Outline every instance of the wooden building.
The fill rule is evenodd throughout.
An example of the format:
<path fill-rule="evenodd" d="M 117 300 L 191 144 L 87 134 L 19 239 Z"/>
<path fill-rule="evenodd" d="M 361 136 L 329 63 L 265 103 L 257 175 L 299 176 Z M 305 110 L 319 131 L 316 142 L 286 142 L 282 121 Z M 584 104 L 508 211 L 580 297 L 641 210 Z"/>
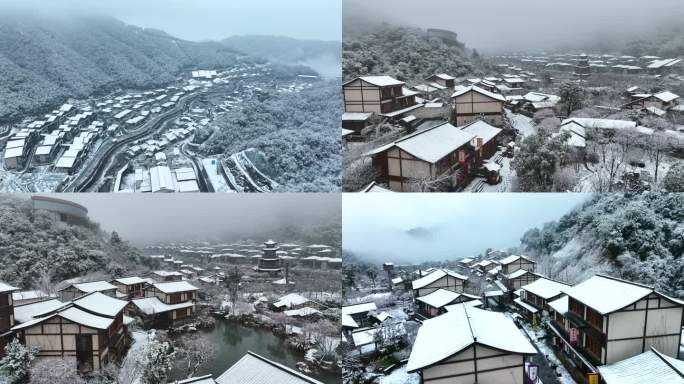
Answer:
<path fill-rule="evenodd" d="M 118 278 L 111 281 L 112 285 L 116 286 L 118 291 L 124 294 L 127 299 L 130 300 L 134 298 L 144 297 L 144 288 L 147 283 L 147 281 L 139 277 L 124 277 L 122 278 Z"/>
<path fill-rule="evenodd" d="M 655 348 L 664 355 L 676 358 L 679 352 L 682 325 L 684 318 L 684 302 L 661 294 L 651 287 L 603 275 L 596 275 L 564 291 L 568 298 L 566 309 L 558 299 L 548 305 L 555 311 L 551 327 L 555 334 L 554 342 L 580 366 L 587 370 L 592 370 L 596 366 L 615 363 L 646 352 L 651 348 Z M 560 313 L 564 308 L 568 312 Z"/>
<path fill-rule="evenodd" d="M 684 384 L 684 361 L 665 355 L 660 352 L 655 348 L 651 347 L 650 349 L 643 353 L 615 363 L 598 367 L 603 384 L 632 384 L 651 383 L 656 382 L 661 383 Z"/>
<path fill-rule="evenodd" d="M 354 79 L 343 84 L 343 92 L 345 112 L 360 112 L 373 113 L 390 117 L 398 116 L 421 106 L 416 103 L 416 93 L 408 90 L 404 88 L 405 83 L 388 76 L 362 76 Z"/>
<path fill-rule="evenodd" d="M 420 382 L 437 384 L 446 383 L 493 383 L 525 384 L 525 362 L 529 356 L 536 354 L 536 349 L 509 318 L 502 313 L 487 311 L 476 308 L 471 308 L 461 305 L 445 314 L 425 321 L 418 331 L 406 368 L 407 372 L 414 372 L 420 374 Z"/>
<path fill-rule="evenodd" d="M 104 280 L 103 281 L 99 281 L 80 283 L 74 283 L 60 290 L 59 294 L 61 301 L 68 301 L 73 300 L 81 296 L 94 292 L 98 292 L 113 297 L 117 297 L 117 287 Z"/>
<path fill-rule="evenodd" d="M 165 328 L 176 325 L 192 317 L 195 311 L 195 304 L 193 300 L 171 304 L 163 302 L 157 297 L 148 297 L 146 298 L 137 298 L 130 301 L 126 308 L 126 313 L 128 316 L 140 318 L 144 328 Z"/>
<path fill-rule="evenodd" d="M 454 105 L 453 116 L 452 120 L 456 122 L 456 125 L 461 126 L 470 123 L 479 119 L 495 126 L 503 126 L 504 104 L 506 100 L 501 94 L 488 91 L 477 86 L 469 86 L 454 93 L 451 97 Z"/>
<path fill-rule="evenodd" d="M 461 128 L 464 132 L 475 136 L 473 155 L 471 162 L 474 164 L 479 165 L 484 161 L 492 157 L 497 151 L 499 144 L 499 137 L 502 131 L 500 128 L 497 128 L 481 120 L 476 120 Z"/>
<path fill-rule="evenodd" d="M 179 281 L 173 282 L 156 283 L 146 287 L 144 290 L 144 297 L 158 297 L 163 303 L 170 304 L 174 304 L 191 301 L 195 301 L 197 297 L 196 296 L 198 289 L 186 281 Z"/>
<path fill-rule="evenodd" d="M 434 74 L 427 78 L 426 80 L 441 85 L 442 87 L 449 88 L 454 88 L 456 84 L 455 83 L 455 78 L 447 74 L 443 73 L 439 74 Z"/>
<path fill-rule="evenodd" d="M 183 274 L 179 272 L 175 271 L 165 271 L 160 270 L 156 271 L 153 271 L 151 275 L 154 280 L 160 282 L 165 282 L 182 281 Z"/>
<path fill-rule="evenodd" d="M 370 124 L 370 120 L 374 113 L 368 112 L 344 112 L 342 115 L 342 123 L 343 133 L 345 129 L 352 132 L 347 135 L 343 136 L 343 137 L 351 135 L 352 136 L 350 139 L 361 136 L 363 130 Z"/>
<path fill-rule="evenodd" d="M 12 334 L 11 330 L 15 323 L 14 318 L 14 313 L 13 292 L 18 291 L 19 289 L 4 283 L 0 281 L 0 356 L 4 355 L 5 351 L 5 346 L 12 340 Z"/>
<path fill-rule="evenodd" d="M 570 285 L 543 277 L 539 277 L 536 281 L 521 287 L 521 293 L 519 298 L 514 300 L 520 310 L 521 314 L 529 321 L 542 319 L 538 315 L 544 313 L 549 313 L 551 309 L 548 304 L 558 299 L 564 294 L 563 291 L 571 287 Z M 535 310 L 529 310 L 530 305 Z"/>
<path fill-rule="evenodd" d="M 370 313 L 377 310 L 377 306 L 372 302 L 368 303 L 364 303 L 345 306 L 342 307 L 342 315 L 343 323 L 347 322 L 347 326 L 354 328 L 364 328 L 372 326 L 372 320 Z M 349 321 L 353 319 L 353 323 Z"/>
<path fill-rule="evenodd" d="M 75 358 L 78 370 L 83 373 L 101 369 L 108 363 L 118 361 L 124 356 L 128 343 L 127 332 L 123 323 L 123 312 L 126 302 L 108 296 L 98 292 L 92 292 L 47 313 L 37 314 L 34 319 L 18 325 L 13 328 L 22 343 L 29 347 L 37 347 L 39 350 L 38 357 L 49 357 L 54 356 Z"/>
<path fill-rule="evenodd" d="M 435 181 L 440 179 L 439 185 L 444 185 L 449 189 L 461 187 L 467 182 L 472 166 L 474 147 L 476 136 L 448 123 L 413 133 L 394 142 L 376 149 L 368 153 L 373 159 L 373 165 L 378 176 L 376 181 L 389 186 L 390 190 L 401 192 L 416 192 L 428 190 L 433 187 Z"/>
<path fill-rule="evenodd" d="M 412 286 L 414 298 L 418 298 L 426 295 L 440 289 L 451 291 L 457 293 L 463 293 L 468 277 L 464 276 L 452 271 L 439 269 L 434 271 L 431 273 L 412 282 Z"/>
<path fill-rule="evenodd" d="M 519 269 L 509 274 L 504 276 L 502 280 L 505 285 L 509 290 L 514 291 L 537 280 L 540 277 L 536 273 L 521 269 Z"/>
<path fill-rule="evenodd" d="M 523 255 L 512 255 L 498 261 L 501 266 L 501 273 L 508 275 L 518 270 L 522 269 L 527 271 L 534 272 L 536 266 L 536 262 L 527 257 Z"/>
<path fill-rule="evenodd" d="M 416 310 L 417 315 L 425 319 L 435 317 L 447 312 L 446 307 L 453 304 L 457 304 L 480 299 L 478 298 L 480 297 L 464 293 L 456 293 L 456 292 L 440 288 L 421 297 L 416 298 L 417 312 Z"/>

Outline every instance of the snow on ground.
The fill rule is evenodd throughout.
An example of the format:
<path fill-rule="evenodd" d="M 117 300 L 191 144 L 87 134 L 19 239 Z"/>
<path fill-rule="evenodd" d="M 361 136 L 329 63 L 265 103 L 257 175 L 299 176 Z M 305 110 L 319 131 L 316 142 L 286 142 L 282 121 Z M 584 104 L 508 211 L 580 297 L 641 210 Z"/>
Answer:
<path fill-rule="evenodd" d="M 388 375 L 383 377 L 379 379 L 378 384 L 417 384 L 420 382 L 420 378 L 418 374 L 406 372 L 406 367 L 405 365 L 395 370 Z"/>
<path fill-rule="evenodd" d="M 556 366 L 556 371 L 561 375 L 557 378 L 561 384 L 577 384 L 570 374 L 563 365 L 548 345 L 544 341 L 545 332 L 540 329 L 533 331 L 527 324 L 523 324 L 523 328 L 530 338 L 533 343 L 541 353 L 546 356 L 548 361 Z"/>
<path fill-rule="evenodd" d="M 119 381 L 123 383 L 139 384 L 142 373 L 141 359 L 149 342 L 155 338 L 155 330 L 147 331 L 135 331 L 131 332 L 133 343 L 127 354 L 124 358 L 121 365 L 121 369 L 119 373 Z"/>
<path fill-rule="evenodd" d="M 514 113 L 507 109 L 506 108 L 505 112 L 513 127 L 518 130 L 521 135 L 525 137 L 536 134 L 537 132 L 537 128 L 532 119 L 526 116 L 519 114 Z"/>

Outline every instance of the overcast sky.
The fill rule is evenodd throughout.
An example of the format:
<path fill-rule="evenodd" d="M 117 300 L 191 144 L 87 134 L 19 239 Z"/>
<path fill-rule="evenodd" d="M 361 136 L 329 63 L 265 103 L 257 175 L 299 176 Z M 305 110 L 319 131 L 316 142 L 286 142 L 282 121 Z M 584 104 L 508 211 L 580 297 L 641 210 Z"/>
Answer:
<path fill-rule="evenodd" d="M 501 249 L 519 245 L 519 239 L 527 230 L 557 219 L 588 198 L 589 194 L 566 194 L 560 193 L 538 194 L 515 193 L 501 194 L 384 194 L 343 194 L 343 248 L 352 251 L 362 258 L 373 262 L 391 261 L 405 263 L 452 259 L 457 259 L 481 253 L 488 248 Z"/>
<path fill-rule="evenodd" d="M 242 236 L 268 237 L 268 231 L 276 228 L 281 225 L 304 225 L 315 224 L 335 216 L 340 218 L 341 198 L 339 194 L 147 194 L 84 193 L 86 194 L 64 194 L 57 196 L 83 205 L 88 208 L 90 218 L 107 231 L 115 230 L 127 240 L 137 245 L 145 245 L 163 241 L 222 240 L 232 240 L 226 237 L 230 234 Z"/>
<path fill-rule="evenodd" d="M 305 39 L 341 41 L 341 0 L 153 0 L 0 0 L 0 5 L 9 4 L 45 10 L 56 9 L 76 9 L 84 11 L 91 11 L 113 16 L 125 22 L 143 27 L 149 27 L 163 30 L 177 37 L 195 41 L 212 39 L 217 40 L 234 35 L 256 34 L 263 35 L 277 35 Z"/>
<path fill-rule="evenodd" d="M 637 37 L 654 30 L 665 22 L 681 23 L 684 13 L 684 0 L 586 0 L 480 0 L 472 1 L 438 0 L 344 0 L 345 18 L 350 15 L 360 15 L 371 20 L 406 24 L 426 28 L 430 27 L 447 29 L 457 32 L 466 45 L 484 52 L 503 49 L 512 50 L 530 49 L 535 50 L 549 49 L 563 44 L 589 42 L 598 39 L 615 38 L 630 35 Z"/>

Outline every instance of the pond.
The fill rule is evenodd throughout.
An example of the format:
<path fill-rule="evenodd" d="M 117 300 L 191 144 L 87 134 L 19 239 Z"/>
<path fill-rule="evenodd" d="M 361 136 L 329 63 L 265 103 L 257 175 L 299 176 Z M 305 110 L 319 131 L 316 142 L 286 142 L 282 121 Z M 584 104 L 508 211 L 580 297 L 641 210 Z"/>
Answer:
<path fill-rule="evenodd" d="M 237 323 L 220 320 L 213 329 L 202 331 L 207 339 L 214 342 L 217 352 L 213 360 L 201 367 L 197 375 L 212 374 L 216 378 L 224 372 L 247 353 L 247 351 L 251 351 L 295 370 L 296 363 L 304 360 L 304 354 L 287 346 L 285 340 L 275 335 L 269 330 L 246 327 Z M 341 380 L 340 374 L 325 371 L 319 374 L 307 374 L 315 379 L 327 384 L 339 384 Z M 182 379 L 186 376 L 179 370 L 174 370 L 174 379 Z"/>

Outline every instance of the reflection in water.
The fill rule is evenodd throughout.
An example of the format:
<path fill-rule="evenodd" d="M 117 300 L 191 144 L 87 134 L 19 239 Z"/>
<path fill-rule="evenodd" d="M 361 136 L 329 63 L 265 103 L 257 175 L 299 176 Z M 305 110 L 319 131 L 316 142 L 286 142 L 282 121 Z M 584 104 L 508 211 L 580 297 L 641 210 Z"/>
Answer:
<path fill-rule="evenodd" d="M 225 321 L 218 321 L 216 326 L 212 330 L 204 331 L 207 342 L 215 342 L 217 353 L 213 360 L 201 368 L 197 375 L 212 373 L 216 378 L 241 358 L 249 351 L 256 353 L 291 368 L 295 369 L 296 363 L 304 360 L 303 353 L 292 349 L 286 345 L 284 341 L 267 330 L 249 328 L 236 323 Z M 319 375 L 309 375 L 327 384 L 339 384 L 341 380 L 339 374 L 324 372 Z M 175 380 L 185 378 L 181 369 L 173 371 Z"/>

